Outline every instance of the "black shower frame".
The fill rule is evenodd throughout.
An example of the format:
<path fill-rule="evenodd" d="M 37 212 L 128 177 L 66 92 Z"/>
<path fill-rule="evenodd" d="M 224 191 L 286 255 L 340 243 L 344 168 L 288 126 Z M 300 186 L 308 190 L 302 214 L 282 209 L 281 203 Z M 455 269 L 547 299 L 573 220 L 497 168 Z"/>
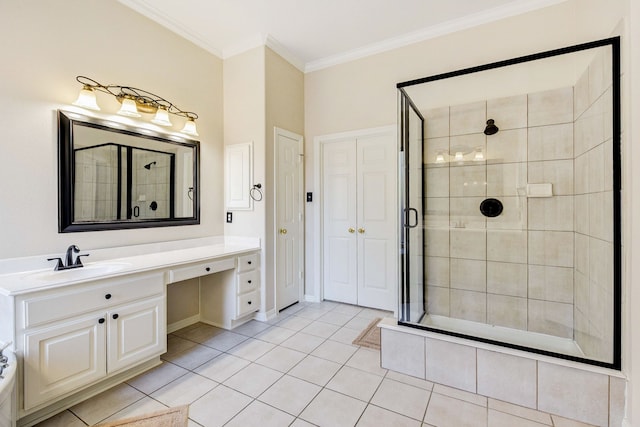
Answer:
<path fill-rule="evenodd" d="M 601 47 L 610 46 L 612 50 L 611 65 L 612 69 L 613 149 L 613 234 L 614 241 L 613 252 L 613 358 L 611 363 L 584 358 L 483 338 L 406 322 L 399 320 L 397 324 L 409 327 L 509 348 L 612 369 L 621 370 L 622 361 L 621 352 L 622 322 L 622 271 L 621 224 L 622 226 L 621 207 L 621 126 L 620 37 L 618 36 L 533 54 L 444 73 L 403 82 L 397 84 L 397 89 L 402 93 L 402 97 L 410 98 L 403 88 L 415 85 L 474 73 L 488 70 Z"/>

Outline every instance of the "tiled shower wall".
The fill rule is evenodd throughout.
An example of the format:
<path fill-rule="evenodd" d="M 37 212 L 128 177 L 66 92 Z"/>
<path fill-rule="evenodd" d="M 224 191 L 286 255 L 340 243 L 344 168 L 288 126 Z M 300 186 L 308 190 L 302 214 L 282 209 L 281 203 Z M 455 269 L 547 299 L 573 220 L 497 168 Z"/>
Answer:
<path fill-rule="evenodd" d="M 117 218 L 117 188 L 118 180 L 117 157 L 117 147 L 109 145 L 80 150 L 76 150 L 75 154 L 76 174 L 75 179 L 74 210 L 74 221 L 112 220 Z"/>
<path fill-rule="evenodd" d="M 610 52 L 601 51 L 595 58 L 575 86 L 575 256 L 575 339 L 588 357 L 604 360 L 612 360 L 613 318 L 613 288 L 612 284 L 613 270 L 613 219 L 612 110 L 612 93 L 610 67 L 606 66 L 611 60 Z"/>
<path fill-rule="evenodd" d="M 133 160 L 134 175 L 132 189 L 132 206 L 138 206 L 140 211 L 138 219 L 157 218 L 169 218 L 170 164 L 170 154 L 141 150 L 135 150 Z M 152 210 L 150 206 L 154 200 L 157 205 L 156 210 Z M 155 162 L 148 170 L 143 166 Z"/>
<path fill-rule="evenodd" d="M 426 211 L 427 297 L 429 313 L 569 338 L 574 338 L 574 171 L 574 88 L 568 87 L 548 91 L 426 111 Z M 504 212 L 496 218 L 486 218 L 479 211 L 480 201 L 490 197 L 499 199 L 504 205 Z M 553 197 L 527 197 L 527 184 L 551 183 Z M 492 118 L 500 129 L 497 134 L 485 136 L 483 132 L 486 120 Z M 455 159 L 456 151 L 465 155 L 463 162 Z M 445 163 L 436 163 L 436 158 L 444 153 Z M 476 152 L 483 152 L 483 160 L 475 160 Z M 575 217 L 579 222 L 583 216 L 579 213 Z"/>

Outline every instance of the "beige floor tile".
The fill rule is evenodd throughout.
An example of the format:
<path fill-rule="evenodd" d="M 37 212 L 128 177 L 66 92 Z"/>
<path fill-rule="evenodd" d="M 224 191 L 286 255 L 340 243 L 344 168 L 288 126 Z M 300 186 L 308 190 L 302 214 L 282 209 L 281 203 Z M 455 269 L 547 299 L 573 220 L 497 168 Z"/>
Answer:
<path fill-rule="evenodd" d="M 102 422 L 109 422 L 127 418 L 136 417 L 155 412 L 167 409 L 167 406 L 147 396 L 119 411 Z"/>
<path fill-rule="evenodd" d="M 343 304 L 337 302 L 325 300 L 319 303 L 313 303 L 306 306 L 312 308 L 324 311 L 329 311 L 333 310 Z"/>
<path fill-rule="evenodd" d="M 380 351 L 362 347 L 360 347 L 351 357 L 347 362 L 346 365 L 360 369 L 377 375 L 384 376 L 389 370 L 380 367 Z"/>
<path fill-rule="evenodd" d="M 125 383 L 123 383 L 93 397 L 70 408 L 73 413 L 83 421 L 89 425 L 93 425 L 145 397 L 143 393 Z"/>
<path fill-rule="evenodd" d="M 296 331 L 282 327 L 276 326 L 272 326 L 272 327 L 257 335 L 254 337 L 257 339 L 268 342 L 274 344 L 279 344 L 289 338 L 296 333 Z"/>
<path fill-rule="evenodd" d="M 344 327 L 351 329 L 357 330 L 358 332 L 359 333 L 365 329 L 371 322 L 373 320 L 372 318 L 356 316 L 344 325 Z"/>
<path fill-rule="evenodd" d="M 202 344 L 220 351 L 225 352 L 243 342 L 249 338 L 244 335 L 229 331 L 225 331 L 203 341 Z"/>
<path fill-rule="evenodd" d="M 299 332 L 286 340 L 281 344 L 282 346 L 296 350 L 307 354 L 311 352 L 321 344 L 325 339 L 317 336 L 308 334 L 303 332 Z"/>
<path fill-rule="evenodd" d="M 312 320 L 316 320 L 317 319 L 326 313 L 326 311 L 316 308 L 306 307 L 294 314 L 297 316 L 305 318 Z"/>
<path fill-rule="evenodd" d="M 259 400 L 286 412 L 293 415 L 297 416 L 319 392 L 321 387 L 303 380 L 287 375 L 285 375 L 276 382 L 259 397 Z"/>
<path fill-rule="evenodd" d="M 434 386 L 432 382 L 419 378 L 404 374 L 389 370 L 386 375 L 385 378 L 394 380 L 417 387 L 427 390 L 432 390 Z"/>
<path fill-rule="evenodd" d="M 362 307 L 353 305 L 345 304 L 340 304 L 332 310 L 333 312 L 338 313 L 354 316 L 360 313 L 363 309 Z"/>
<path fill-rule="evenodd" d="M 302 328 L 301 332 L 317 336 L 323 338 L 328 338 L 336 332 L 340 327 L 340 326 L 318 321 L 315 321 L 303 329 Z"/>
<path fill-rule="evenodd" d="M 290 427 L 315 427 L 314 425 L 310 423 L 299 418 L 297 418 L 291 425 Z"/>
<path fill-rule="evenodd" d="M 321 386 L 324 386 L 335 374 L 339 370 L 341 366 L 340 364 L 313 356 L 309 355 L 298 364 L 294 368 L 290 370 L 288 374 Z"/>
<path fill-rule="evenodd" d="M 382 377 L 353 368 L 344 365 L 333 377 L 326 386 L 327 388 L 363 401 L 368 402 L 374 394 L 382 381 Z"/>
<path fill-rule="evenodd" d="M 450 387 L 439 384 L 435 384 L 433 391 L 439 394 L 444 395 L 460 400 L 466 401 L 475 405 L 487 407 L 487 397 L 465 391 Z"/>
<path fill-rule="evenodd" d="M 201 323 L 196 327 L 185 330 L 184 329 L 174 332 L 174 336 L 175 335 L 194 342 L 201 343 L 207 340 L 216 335 L 224 332 L 226 330 L 205 324 Z"/>
<path fill-rule="evenodd" d="M 373 405 L 368 405 L 357 424 L 358 427 L 421 427 L 421 422 Z"/>
<path fill-rule="evenodd" d="M 517 417 L 517 416 L 501 412 L 495 410 L 489 409 L 488 414 L 488 427 L 511 427 L 515 426 L 522 427 L 543 427 L 547 425 L 535 422 L 528 419 Z"/>
<path fill-rule="evenodd" d="M 359 313 L 358 313 L 357 317 L 365 318 L 373 320 L 375 318 L 380 318 L 393 317 L 393 312 L 386 311 L 369 308 L 365 308 Z"/>
<path fill-rule="evenodd" d="M 552 420 L 555 427 L 596 427 L 593 425 L 589 424 L 578 421 L 565 418 L 555 415 L 551 415 Z"/>
<path fill-rule="evenodd" d="M 351 427 L 355 425 L 366 407 L 366 403 L 356 399 L 324 388 L 305 409 L 299 417 L 304 420 L 320 426 L 341 427 Z M 326 409 L 331 407 L 331 411 Z"/>
<path fill-rule="evenodd" d="M 329 337 L 330 340 L 339 342 L 351 345 L 355 339 L 360 334 L 360 330 L 352 329 L 345 327 L 343 327 L 337 331 Z"/>
<path fill-rule="evenodd" d="M 488 408 L 513 415 L 546 425 L 553 426 L 550 414 L 520 406 L 494 399 L 490 398 L 488 400 Z"/>
<path fill-rule="evenodd" d="M 190 419 L 188 419 L 187 427 L 201 427 L 201 425 Z"/>
<path fill-rule="evenodd" d="M 211 390 L 218 385 L 218 383 L 202 376 L 190 372 L 156 391 L 150 395 L 151 397 L 170 407 L 186 404 L 190 404 Z"/>
<path fill-rule="evenodd" d="M 252 337 L 265 330 L 271 326 L 266 323 L 252 320 L 239 326 L 233 329 L 233 332 L 247 336 Z"/>
<path fill-rule="evenodd" d="M 295 331 L 299 331 L 314 321 L 303 317 L 295 316 L 290 316 L 277 323 L 277 326 L 284 328 L 290 329 Z"/>
<path fill-rule="evenodd" d="M 306 354 L 295 350 L 279 346 L 257 359 L 255 363 L 257 363 L 282 372 L 287 372 L 303 359 L 306 357 Z"/>
<path fill-rule="evenodd" d="M 191 404 L 189 408 L 189 417 L 201 425 L 207 427 L 215 427 L 222 426 L 231 419 L 243 409 L 251 403 L 252 399 L 245 395 L 227 387 L 220 385 Z"/>
<path fill-rule="evenodd" d="M 342 327 L 354 317 L 354 315 L 339 313 L 334 311 L 330 311 L 325 314 L 316 320 L 340 326 Z"/>
<path fill-rule="evenodd" d="M 199 344 L 169 358 L 164 359 L 187 370 L 192 370 L 206 362 L 221 354 L 221 351 L 203 345 Z"/>
<path fill-rule="evenodd" d="M 167 336 L 167 352 L 161 357 L 164 359 L 170 358 L 184 351 L 197 345 L 197 343 L 193 341 L 172 334 Z"/>
<path fill-rule="evenodd" d="M 296 418 L 291 415 L 263 403 L 258 401 L 254 401 L 231 420 L 226 426 L 231 427 L 276 427 L 287 426 Z"/>
<path fill-rule="evenodd" d="M 188 370 L 171 363 L 163 362 L 162 364 L 127 381 L 128 384 L 145 394 L 150 394 L 174 380 L 188 373 Z"/>
<path fill-rule="evenodd" d="M 197 368 L 195 372 L 217 382 L 222 382 L 224 381 L 249 364 L 250 362 L 244 359 L 228 354 L 222 354 Z"/>
<path fill-rule="evenodd" d="M 229 353 L 247 360 L 254 361 L 256 360 L 269 351 L 273 349 L 276 345 L 264 341 L 252 338 L 251 338 L 241 343 L 227 352 Z"/>
<path fill-rule="evenodd" d="M 431 394 L 429 391 L 389 379 L 384 379 L 382 383 L 371 400 L 371 403 L 381 407 L 404 415 L 420 421 L 424 418 L 428 402 Z"/>
<path fill-rule="evenodd" d="M 349 359 L 358 349 L 358 347 L 329 340 L 327 340 L 315 349 L 311 354 L 317 357 L 319 357 L 342 364 L 346 363 Z"/>
<path fill-rule="evenodd" d="M 433 392 L 427 408 L 424 422 L 440 427 L 487 427 L 487 408 Z"/>
<path fill-rule="evenodd" d="M 306 307 L 305 303 L 304 302 L 300 302 L 295 304 L 294 304 L 279 312 L 279 315 L 289 316 L 298 312 Z"/>
<path fill-rule="evenodd" d="M 86 424 L 83 422 L 70 411 L 64 411 L 46 420 L 35 425 L 35 427 L 86 427 Z"/>
<path fill-rule="evenodd" d="M 253 363 L 239 371 L 223 383 L 226 386 L 233 389 L 253 397 L 257 397 L 270 387 L 273 384 L 283 375 L 281 372 Z"/>

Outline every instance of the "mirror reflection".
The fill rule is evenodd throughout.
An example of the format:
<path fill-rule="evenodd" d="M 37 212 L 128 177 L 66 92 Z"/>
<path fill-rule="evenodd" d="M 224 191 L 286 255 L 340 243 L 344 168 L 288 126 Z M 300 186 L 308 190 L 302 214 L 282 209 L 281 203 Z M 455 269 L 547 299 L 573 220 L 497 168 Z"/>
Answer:
<path fill-rule="evenodd" d="M 145 130 L 131 128 L 115 123 L 79 116 L 73 113 L 59 112 L 60 136 L 60 232 L 162 226 L 198 223 L 197 175 L 198 142 L 178 138 L 173 139 Z"/>

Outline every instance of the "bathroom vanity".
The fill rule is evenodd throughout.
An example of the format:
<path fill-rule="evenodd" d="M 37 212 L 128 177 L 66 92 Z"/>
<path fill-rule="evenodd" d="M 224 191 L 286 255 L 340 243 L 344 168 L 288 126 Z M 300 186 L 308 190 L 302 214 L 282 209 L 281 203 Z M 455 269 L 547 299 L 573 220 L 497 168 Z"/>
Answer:
<path fill-rule="evenodd" d="M 30 425 L 138 374 L 160 363 L 160 355 L 166 352 L 167 316 L 167 285 L 180 286 L 181 281 L 200 277 L 200 314 L 197 320 L 220 327 L 230 329 L 251 319 L 260 306 L 259 239 L 209 238 L 90 251 L 93 262 L 74 270 L 56 271 L 52 268 L 27 270 L 23 267 L 30 264 L 25 260 L 13 260 L 13 265 L 24 266 L 18 271 L 8 271 L 8 265 L 0 265 L 4 274 L 0 274 L 0 311 L 4 313 L 0 328 L 0 341 L 13 341 L 18 363 L 18 425 Z"/>

